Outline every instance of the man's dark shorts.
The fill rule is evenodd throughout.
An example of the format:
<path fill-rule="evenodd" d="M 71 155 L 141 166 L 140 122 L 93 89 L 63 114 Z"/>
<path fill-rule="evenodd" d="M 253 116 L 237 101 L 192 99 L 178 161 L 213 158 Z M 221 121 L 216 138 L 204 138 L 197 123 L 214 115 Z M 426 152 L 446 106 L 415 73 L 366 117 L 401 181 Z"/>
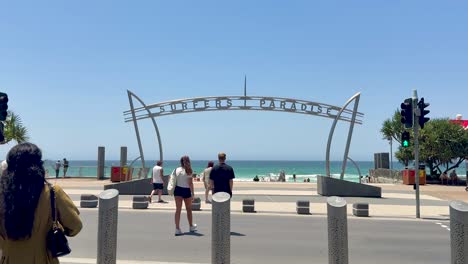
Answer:
<path fill-rule="evenodd" d="M 163 190 L 163 184 L 161 183 L 153 183 L 153 190 Z"/>

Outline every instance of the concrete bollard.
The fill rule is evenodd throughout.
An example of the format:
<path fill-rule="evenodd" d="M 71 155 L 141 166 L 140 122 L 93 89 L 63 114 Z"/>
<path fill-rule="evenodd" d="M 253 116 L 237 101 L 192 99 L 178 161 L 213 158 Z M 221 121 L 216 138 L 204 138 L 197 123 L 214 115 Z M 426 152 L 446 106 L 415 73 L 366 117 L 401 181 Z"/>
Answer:
<path fill-rule="evenodd" d="M 255 212 L 255 200 L 253 199 L 245 199 L 242 201 L 243 207 L 242 206 L 243 212 Z"/>
<path fill-rule="evenodd" d="M 98 198 L 96 195 L 90 194 L 82 194 L 80 198 L 80 207 L 83 208 L 96 208 L 98 205 Z"/>
<path fill-rule="evenodd" d="M 347 203 L 343 198 L 334 196 L 327 199 L 328 238 L 328 242 L 329 264 L 348 264 L 348 243 L 347 220 Z"/>
<path fill-rule="evenodd" d="M 363 217 L 368 217 L 369 215 L 369 204 L 367 203 L 354 203 L 353 206 L 353 214 L 354 216 Z"/>
<path fill-rule="evenodd" d="M 296 204 L 296 208 L 297 214 L 310 214 L 310 202 L 306 200 L 298 200 Z"/>
<path fill-rule="evenodd" d="M 101 146 L 100 146 L 98 148 L 98 155 L 97 174 L 97 179 L 99 180 L 103 180 L 105 175 L 105 147 Z"/>
<path fill-rule="evenodd" d="M 223 192 L 217 192 L 212 197 L 212 231 L 211 254 L 212 264 L 230 264 L 230 194 Z"/>
<path fill-rule="evenodd" d="M 200 211 L 201 209 L 201 199 L 199 197 L 195 197 L 192 203 L 192 210 L 196 211 Z"/>
<path fill-rule="evenodd" d="M 97 259 L 97 264 L 116 264 L 117 236 L 118 212 L 118 208 L 119 192 L 115 189 L 110 189 L 102 192 L 99 196 L 99 216 L 98 220 Z"/>
<path fill-rule="evenodd" d="M 468 264 L 468 203 L 461 201 L 450 201 L 450 227 L 451 249 L 451 264 Z"/>
<path fill-rule="evenodd" d="M 143 196 L 139 195 L 141 196 L 133 196 L 132 207 L 134 209 L 147 209 L 148 207 L 149 202 L 148 201 L 149 198 L 147 196 Z"/>

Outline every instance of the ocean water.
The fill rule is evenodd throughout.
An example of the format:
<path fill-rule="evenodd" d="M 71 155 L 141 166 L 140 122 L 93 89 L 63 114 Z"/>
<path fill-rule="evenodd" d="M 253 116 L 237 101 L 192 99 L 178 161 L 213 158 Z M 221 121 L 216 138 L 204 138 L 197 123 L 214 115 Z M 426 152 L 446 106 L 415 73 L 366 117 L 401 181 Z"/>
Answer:
<path fill-rule="evenodd" d="M 309 178 L 311 182 L 316 182 L 316 175 L 325 175 L 325 161 L 269 161 L 237 160 L 228 160 L 227 163 L 233 167 L 237 181 L 251 181 L 256 175 L 260 178 L 267 180 L 278 176 L 281 170 L 285 172 L 287 181 L 293 181 L 292 175 L 296 174 L 297 182 Z M 77 177 L 96 177 L 97 171 L 97 160 L 70 160 L 70 166 L 66 176 Z M 359 182 L 359 174 L 357 169 L 352 162 L 347 162 L 347 167 L 345 173 L 345 179 L 350 181 Z M 363 177 L 369 174 L 369 170 L 374 168 L 374 161 L 356 161 Z M 331 161 L 330 166 L 330 170 L 333 177 L 339 177 L 342 165 L 342 161 Z M 192 160 L 192 167 L 195 173 L 200 173 L 207 165 L 208 161 L 200 160 Z M 168 174 L 179 165 L 179 161 L 175 160 L 166 160 L 163 166 L 165 174 Z M 105 162 L 105 176 L 110 177 L 111 166 L 119 166 L 120 162 L 117 160 L 109 160 Z M 55 161 L 45 161 L 45 166 L 50 177 L 55 177 L 54 165 Z M 462 177 L 466 175 L 465 167 L 463 166 L 457 169 L 457 174 Z M 394 162 L 393 169 L 404 169 L 402 164 Z M 154 166 L 155 162 L 153 159 L 145 162 L 146 167 Z M 141 167 L 141 162 L 135 162 L 132 167 Z M 60 176 L 62 176 L 63 172 L 61 167 Z"/>

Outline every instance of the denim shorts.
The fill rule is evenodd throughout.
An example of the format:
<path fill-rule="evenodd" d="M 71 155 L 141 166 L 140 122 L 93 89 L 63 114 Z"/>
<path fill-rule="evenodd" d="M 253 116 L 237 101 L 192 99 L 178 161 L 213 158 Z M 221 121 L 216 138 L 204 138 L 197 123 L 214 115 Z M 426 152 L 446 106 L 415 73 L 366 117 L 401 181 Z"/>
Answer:
<path fill-rule="evenodd" d="M 192 197 L 190 188 L 187 188 L 176 186 L 174 192 L 174 196 L 178 196 L 183 198 L 186 199 Z"/>

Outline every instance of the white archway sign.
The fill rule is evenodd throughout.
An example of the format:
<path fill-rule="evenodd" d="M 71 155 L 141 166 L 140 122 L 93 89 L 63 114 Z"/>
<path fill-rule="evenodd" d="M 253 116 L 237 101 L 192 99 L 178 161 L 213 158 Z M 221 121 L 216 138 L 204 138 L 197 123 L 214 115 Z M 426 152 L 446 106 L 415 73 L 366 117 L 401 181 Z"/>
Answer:
<path fill-rule="evenodd" d="M 135 129 L 140 155 L 137 159 L 141 158 L 143 168 L 146 168 L 144 156 L 139 132 L 138 121 L 146 119 L 151 119 L 156 133 L 160 156 L 160 160 L 163 160 L 163 153 L 160 133 L 156 123 L 155 118 L 169 115 L 211 111 L 236 111 L 240 110 L 251 111 L 270 111 L 309 115 L 333 119 L 334 121 L 330 130 L 326 152 L 326 174 L 330 177 L 330 149 L 334 131 L 338 121 L 350 122 L 347 142 L 345 148 L 341 177 L 343 179 L 346 166 L 353 129 L 355 124 L 362 124 L 362 118 L 364 114 L 357 111 L 359 103 L 360 93 L 355 94 L 341 107 L 315 102 L 290 98 L 263 96 L 247 96 L 244 88 L 244 96 L 220 96 L 200 97 L 174 100 L 147 105 L 136 95 L 132 91 L 127 90 L 130 105 L 130 109 L 124 112 L 125 122 L 133 122 Z M 143 106 L 135 108 L 133 99 L 135 99 Z M 348 105 L 354 101 L 354 105 L 353 110 L 347 109 Z"/>

